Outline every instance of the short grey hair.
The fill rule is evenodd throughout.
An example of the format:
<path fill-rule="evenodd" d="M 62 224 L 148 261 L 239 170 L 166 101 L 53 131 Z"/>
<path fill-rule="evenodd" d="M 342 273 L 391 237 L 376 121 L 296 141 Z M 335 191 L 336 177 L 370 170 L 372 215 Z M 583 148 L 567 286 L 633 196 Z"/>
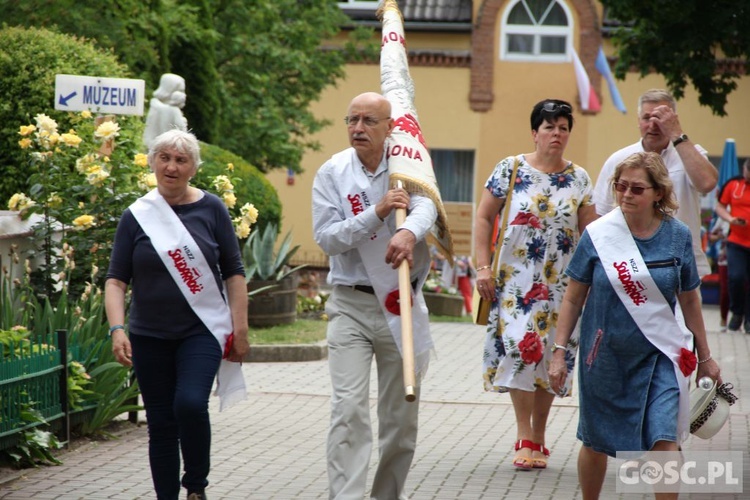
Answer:
<path fill-rule="evenodd" d="M 640 116 L 643 103 L 654 103 L 667 102 L 670 107 L 673 111 L 676 111 L 676 101 L 670 92 L 664 89 L 650 89 L 640 96 L 638 103 L 638 115 Z"/>
<path fill-rule="evenodd" d="M 195 135 L 190 132 L 183 131 L 175 128 L 162 133 L 153 140 L 148 153 L 148 163 L 152 168 L 157 154 L 167 149 L 175 149 L 181 153 L 188 155 L 192 161 L 196 172 L 202 162 L 200 156 L 200 144 Z"/>

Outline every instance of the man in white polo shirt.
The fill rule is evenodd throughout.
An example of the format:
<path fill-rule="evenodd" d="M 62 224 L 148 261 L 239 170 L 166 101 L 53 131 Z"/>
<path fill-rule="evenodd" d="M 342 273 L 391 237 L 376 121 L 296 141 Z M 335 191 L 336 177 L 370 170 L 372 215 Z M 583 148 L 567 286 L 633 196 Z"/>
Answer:
<path fill-rule="evenodd" d="M 699 145 L 692 142 L 684 132 L 677 115 L 675 99 L 668 91 L 661 89 L 651 89 L 640 96 L 638 106 L 638 118 L 641 140 L 614 153 L 607 159 L 598 178 L 592 195 L 598 215 L 604 215 L 614 208 L 615 199 L 610 180 L 616 166 L 633 153 L 640 152 L 656 152 L 661 155 L 667 167 L 679 206 L 674 216 L 689 226 L 691 231 L 693 248 L 700 277 L 710 274 L 710 267 L 706 256 L 702 249 L 701 236 L 700 196 L 713 190 L 718 180 L 718 171 L 708 160 L 706 150 Z"/>

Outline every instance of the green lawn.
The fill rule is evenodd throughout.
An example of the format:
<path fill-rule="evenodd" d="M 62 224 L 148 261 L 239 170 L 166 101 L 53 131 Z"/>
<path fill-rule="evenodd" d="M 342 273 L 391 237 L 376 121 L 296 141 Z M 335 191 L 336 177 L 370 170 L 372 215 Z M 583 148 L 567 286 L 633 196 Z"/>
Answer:
<path fill-rule="evenodd" d="M 251 327 L 249 333 L 249 341 L 251 345 L 256 344 L 281 344 L 314 343 L 325 339 L 327 323 L 325 320 L 311 319 L 297 319 L 294 323 L 285 325 L 279 325 L 267 328 L 259 328 Z M 436 316 L 430 315 L 430 322 L 462 322 L 469 323 L 472 321 L 470 316 L 455 317 L 451 316 Z"/>
<path fill-rule="evenodd" d="M 249 334 L 249 341 L 251 345 L 256 344 L 291 344 L 314 343 L 325 339 L 327 322 L 323 320 L 307 319 L 297 319 L 294 323 L 264 328 L 250 327 Z"/>

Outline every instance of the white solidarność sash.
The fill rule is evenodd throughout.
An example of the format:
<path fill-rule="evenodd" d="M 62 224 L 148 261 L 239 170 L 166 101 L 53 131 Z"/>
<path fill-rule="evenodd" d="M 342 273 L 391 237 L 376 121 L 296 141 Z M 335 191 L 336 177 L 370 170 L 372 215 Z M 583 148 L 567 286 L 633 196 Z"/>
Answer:
<path fill-rule="evenodd" d="M 217 340 L 223 353 L 227 340 L 233 331 L 231 312 L 218 287 L 212 271 L 198 245 L 172 209 L 160 194 L 155 189 L 134 202 L 129 208 L 139 224 L 149 238 L 154 248 L 185 298 L 196 314 Z M 217 375 L 217 385 L 215 393 L 220 398 L 220 411 L 246 398 L 246 390 L 240 364 L 222 358 Z"/>
<path fill-rule="evenodd" d="M 385 262 L 384 258 L 391 234 L 386 223 L 366 242 L 360 245 L 358 250 L 371 283 L 400 352 L 402 352 L 401 329 L 401 317 L 390 312 L 386 306 L 386 302 L 399 292 L 398 271 Z M 416 377 L 420 380 L 426 373 L 433 344 L 429 329 L 428 312 L 421 289 L 427 275 L 420 277 L 415 292 L 412 313 Z M 342 187 L 341 191 L 342 195 L 341 206 L 345 208 L 346 217 L 351 218 L 362 212 L 370 206 L 369 200 L 375 199 L 376 194 L 370 189 L 370 183 L 362 169 L 356 168 L 353 176 L 348 176 L 341 179 Z"/>
<path fill-rule="evenodd" d="M 617 207 L 606 215 L 588 225 L 586 229 L 591 238 L 611 285 L 641 331 L 651 343 L 672 361 L 680 392 L 678 420 L 678 443 L 684 441 L 689 433 L 689 404 L 688 379 L 679 368 L 679 360 L 682 348 L 692 350 L 692 337 L 683 331 L 678 323 L 670 306 L 652 278 L 628 227 L 620 208 Z"/>

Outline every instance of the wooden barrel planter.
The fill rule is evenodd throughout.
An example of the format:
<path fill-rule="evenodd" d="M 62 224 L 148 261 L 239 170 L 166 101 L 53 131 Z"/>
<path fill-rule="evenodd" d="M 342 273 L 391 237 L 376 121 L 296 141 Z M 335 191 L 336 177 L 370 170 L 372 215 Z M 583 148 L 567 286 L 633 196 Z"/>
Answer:
<path fill-rule="evenodd" d="M 297 277 L 296 273 L 279 281 L 273 280 L 252 280 L 247 284 L 248 293 L 273 284 L 274 287 L 249 297 L 248 310 L 248 325 L 256 327 L 264 327 L 294 323 L 297 318 Z"/>
<path fill-rule="evenodd" d="M 461 295 L 444 294 L 428 292 L 423 292 L 426 304 L 430 314 L 441 316 L 454 316 L 459 317 L 463 315 L 464 300 Z"/>

